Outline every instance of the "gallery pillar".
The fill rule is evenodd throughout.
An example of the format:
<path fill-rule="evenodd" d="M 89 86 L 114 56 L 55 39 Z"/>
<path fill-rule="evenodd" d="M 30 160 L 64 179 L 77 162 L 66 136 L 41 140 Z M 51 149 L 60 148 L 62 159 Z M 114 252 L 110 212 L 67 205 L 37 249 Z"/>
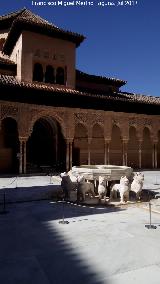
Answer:
<path fill-rule="evenodd" d="M 26 173 L 26 146 L 27 138 L 23 138 L 21 137 L 19 138 L 20 146 L 20 152 L 18 153 L 19 163 L 19 174 Z"/>
<path fill-rule="evenodd" d="M 91 142 L 92 138 L 88 138 L 88 165 L 92 164 L 91 163 Z"/>
<path fill-rule="evenodd" d="M 123 166 L 127 166 L 127 146 L 128 140 L 123 140 L 122 143 L 122 154 L 123 158 L 122 156 L 123 160 L 122 158 L 123 162 Z"/>
<path fill-rule="evenodd" d="M 69 148 L 69 139 L 66 139 L 66 171 L 70 170 L 69 169 L 69 151 L 70 153 Z"/>
<path fill-rule="evenodd" d="M 141 170 L 142 164 L 142 140 L 139 140 L 138 150 L 139 160 L 139 167 Z"/>
<path fill-rule="evenodd" d="M 20 151 L 18 155 L 17 153 L 17 157 L 19 160 L 19 174 L 22 174 L 23 164 L 22 165 L 23 161 L 23 142 L 24 141 L 20 140 Z"/>
<path fill-rule="evenodd" d="M 26 141 L 23 141 L 24 153 L 24 162 L 23 160 L 24 163 L 23 168 L 23 172 L 26 173 Z"/>
<path fill-rule="evenodd" d="M 109 165 L 110 161 L 110 140 L 106 139 L 105 138 L 104 145 L 104 164 L 105 164 Z"/>
<path fill-rule="evenodd" d="M 73 140 L 70 140 L 69 145 L 69 154 L 70 152 L 69 157 L 70 157 L 69 160 L 70 161 L 69 164 L 70 164 L 69 168 L 71 171 L 72 167 L 72 150 Z"/>
<path fill-rule="evenodd" d="M 153 168 L 157 168 L 157 141 L 153 143 L 152 159 Z"/>

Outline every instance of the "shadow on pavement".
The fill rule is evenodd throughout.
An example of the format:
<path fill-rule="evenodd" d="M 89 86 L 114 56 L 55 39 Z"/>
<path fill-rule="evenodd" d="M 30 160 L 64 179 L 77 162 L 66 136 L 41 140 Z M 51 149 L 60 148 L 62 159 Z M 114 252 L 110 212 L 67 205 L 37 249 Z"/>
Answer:
<path fill-rule="evenodd" d="M 77 251 L 73 249 L 60 228 L 63 228 L 60 226 L 68 226 L 68 230 L 70 225 L 64 225 L 57 223 L 62 217 L 62 212 L 66 218 L 72 218 L 77 217 L 82 219 L 81 221 L 87 222 L 87 217 L 83 219 L 83 216 L 113 212 L 116 212 L 123 209 L 117 208 L 106 208 L 98 207 L 94 208 L 78 206 L 73 205 L 47 201 L 41 201 L 39 202 L 32 202 L 17 204 L 12 204 L 8 205 L 9 213 L 5 215 L 0 215 L 0 283 L 7 284 L 30 284 L 34 283 L 43 284 L 70 284 L 74 283 L 79 284 L 110 284 L 105 278 L 105 283 L 99 273 L 95 271 Z"/>

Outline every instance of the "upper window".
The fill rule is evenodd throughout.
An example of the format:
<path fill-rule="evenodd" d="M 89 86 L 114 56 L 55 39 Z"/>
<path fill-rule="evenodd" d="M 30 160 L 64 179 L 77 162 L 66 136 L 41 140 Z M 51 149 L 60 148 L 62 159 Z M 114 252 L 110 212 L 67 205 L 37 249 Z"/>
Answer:
<path fill-rule="evenodd" d="M 33 77 L 33 81 L 43 82 L 43 68 L 41 64 L 40 63 L 36 63 L 34 64 Z"/>
<path fill-rule="evenodd" d="M 65 82 L 64 77 L 64 69 L 62 67 L 58 67 L 56 71 L 56 84 L 64 85 L 64 80 Z"/>
<path fill-rule="evenodd" d="M 0 51 L 1 51 L 5 42 L 5 38 L 1 38 L 0 41 Z"/>
<path fill-rule="evenodd" d="M 50 65 L 49 64 L 46 68 L 45 77 L 45 82 L 47 83 L 51 83 L 51 84 L 55 83 L 54 68 Z"/>

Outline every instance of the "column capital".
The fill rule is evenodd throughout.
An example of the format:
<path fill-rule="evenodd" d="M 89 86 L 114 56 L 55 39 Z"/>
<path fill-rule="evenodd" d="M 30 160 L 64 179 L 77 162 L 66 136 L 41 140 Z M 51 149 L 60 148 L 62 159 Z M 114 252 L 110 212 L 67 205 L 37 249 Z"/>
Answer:
<path fill-rule="evenodd" d="M 110 143 L 111 142 L 111 138 L 104 138 L 105 142 L 106 143 Z"/>
<path fill-rule="evenodd" d="M 129 140 L 128 138 L 122 138 L 122 142 L 127 144 Z"/>
<path fill-rule="evenodd" d="M 90 137 L 88 137 L 88 143 L 90 144 L 92 140 L 92 138 Z"/>
<path fill-rule="evenodd" d="M 75 139 L 71 138 L 65 138 L 67 145 L 69 143 L 73 143 L 73 140 Z"/>
<path fill-rule="evenodd" d="M 25 137 L 19 136 L 19 141 L 22 142 L 27 142 L 28 138 L 29 137 Z"/>
<path fill-rule="evenodd" d="M 152 141 L 153 144 L 158 144 L 158 139 L 155 139 L 153 140 Z"/>

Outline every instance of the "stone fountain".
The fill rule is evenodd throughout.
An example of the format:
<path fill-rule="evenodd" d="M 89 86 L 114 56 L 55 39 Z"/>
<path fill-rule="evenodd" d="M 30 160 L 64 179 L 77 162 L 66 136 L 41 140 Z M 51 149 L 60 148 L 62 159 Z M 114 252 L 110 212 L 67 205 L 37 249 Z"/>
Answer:
<path fill-rule="evenodd" d="M 98 180 L 99 178 L 99 176 L 104 176 L 107 181 L 120 180 L 120 178 L 123 176 L 127 176 L 125 177 L 130 178 L 133 170 L 131 167 L 124 166 L 108 165 L 82 165 L 80 166 L 73 166 L 72 169 L 72 174 L 75 176 L 79 175 L 83 175 L 87 180 Z"/>

